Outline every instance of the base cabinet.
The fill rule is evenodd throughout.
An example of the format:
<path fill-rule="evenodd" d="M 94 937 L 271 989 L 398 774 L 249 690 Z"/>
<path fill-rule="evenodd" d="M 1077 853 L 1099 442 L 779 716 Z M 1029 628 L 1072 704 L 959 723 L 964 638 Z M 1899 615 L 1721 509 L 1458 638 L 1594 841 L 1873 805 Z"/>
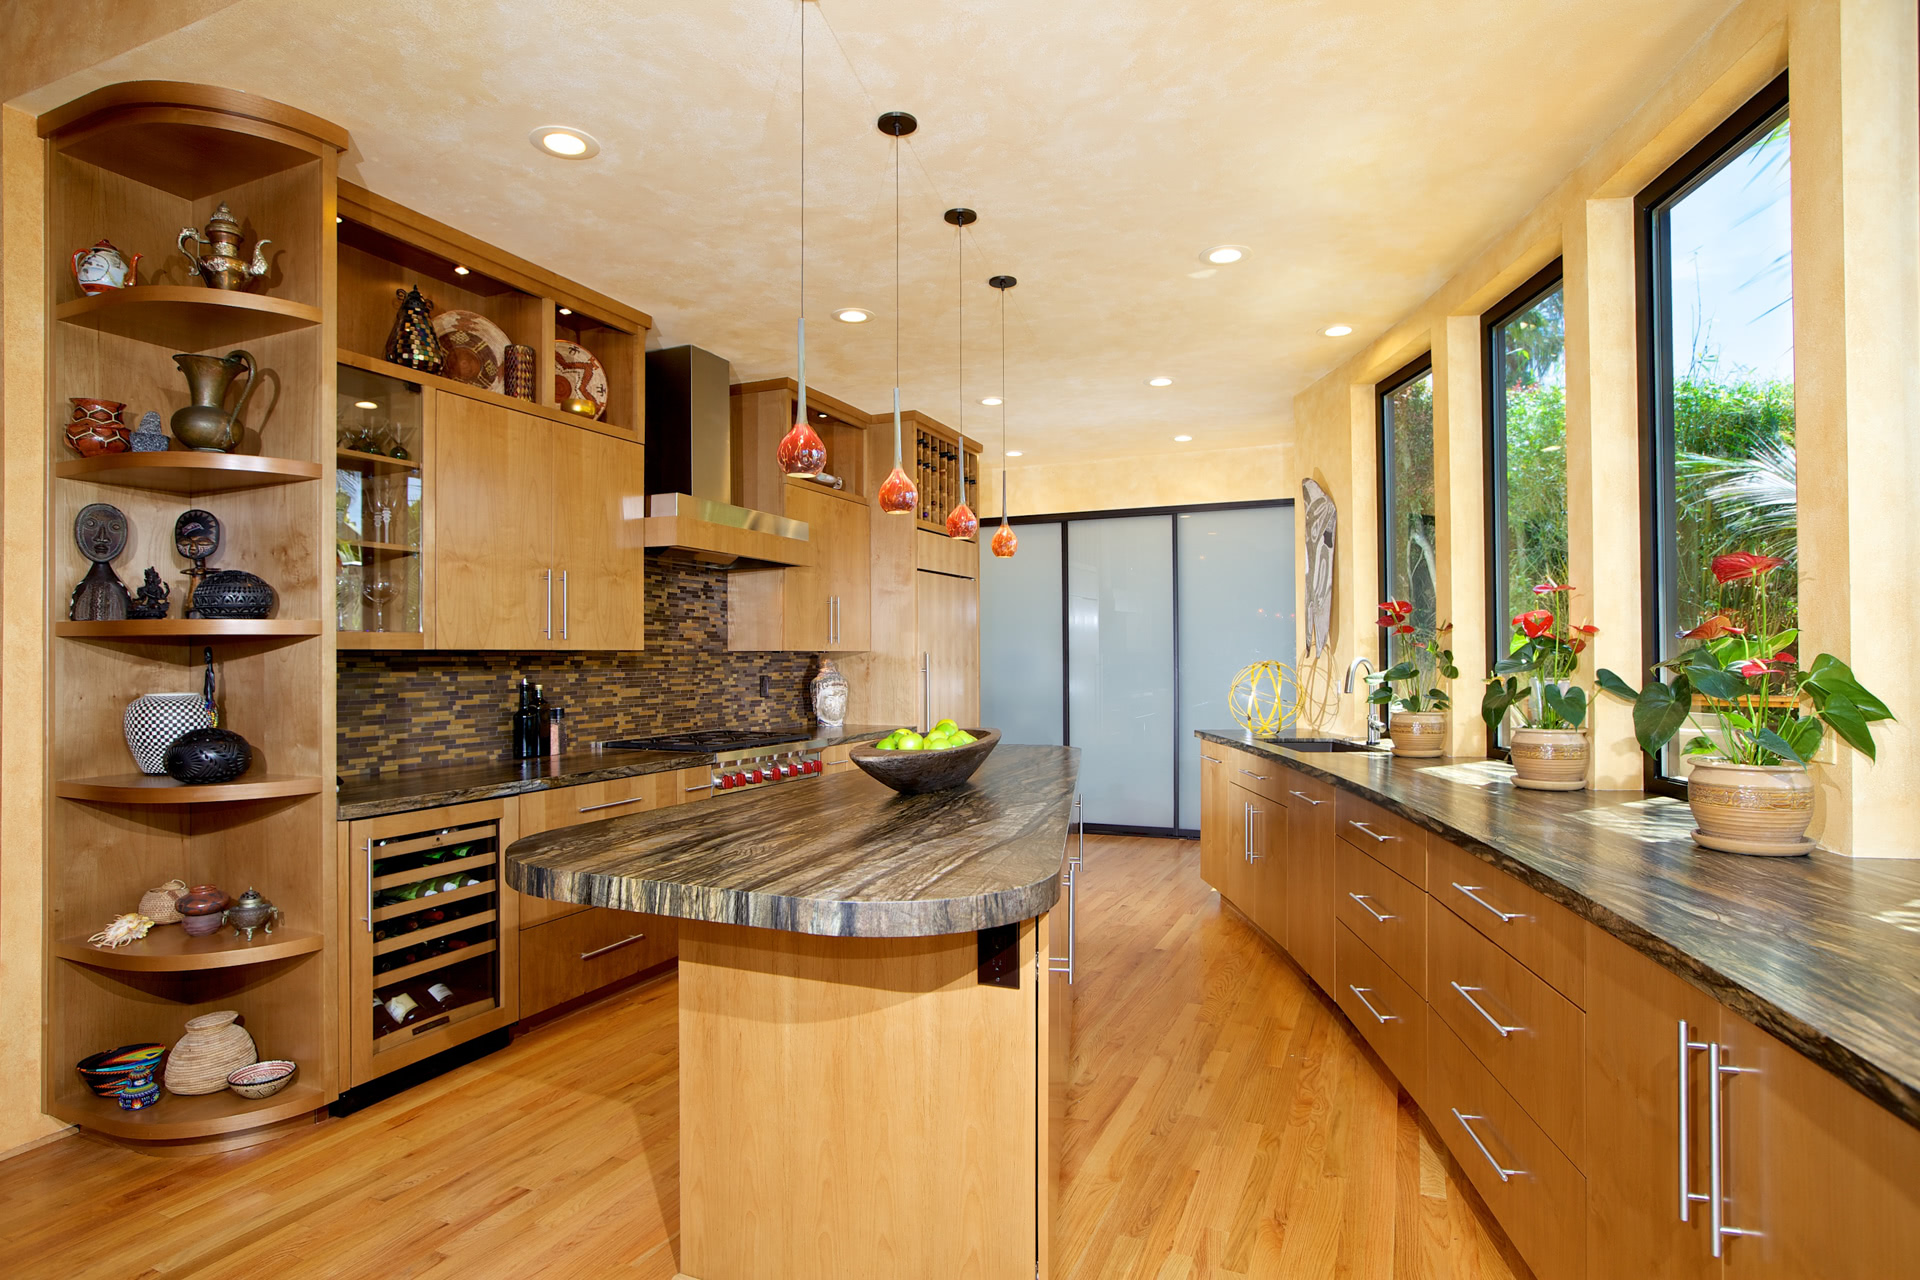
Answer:
<path fill-rule="evenodd" d="M 1296 961 L 1324 991 L 1336 991 L 1335 922 L 1336 841 L 1334 836 L 1335 804 L 1331 787 L 1288 770 L 1283 773 L 1288 791 L 1286 852 L 1289 880 L 1285 945 Z"/>
<path fill-rule="evenodd" d="M 521 1019 L 552 1008 L 638 974 L 674 958 L 677 934 L 674 918 L 591 908 L 520 931 L 519 947 Z"/>

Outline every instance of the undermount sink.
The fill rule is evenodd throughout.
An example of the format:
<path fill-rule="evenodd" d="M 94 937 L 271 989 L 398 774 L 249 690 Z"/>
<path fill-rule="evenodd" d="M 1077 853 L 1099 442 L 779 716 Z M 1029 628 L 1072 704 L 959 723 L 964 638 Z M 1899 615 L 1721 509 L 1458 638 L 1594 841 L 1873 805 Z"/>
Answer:
<path fill-rule="evenodd" d="M 1280 738 L 1261 740 L 1274 745 L 1301 752 L 1368 752 L 1379 753 L 1386 749 L 1385 743 L 1370 746 L 1363 742 L 1333 738 Z"/>

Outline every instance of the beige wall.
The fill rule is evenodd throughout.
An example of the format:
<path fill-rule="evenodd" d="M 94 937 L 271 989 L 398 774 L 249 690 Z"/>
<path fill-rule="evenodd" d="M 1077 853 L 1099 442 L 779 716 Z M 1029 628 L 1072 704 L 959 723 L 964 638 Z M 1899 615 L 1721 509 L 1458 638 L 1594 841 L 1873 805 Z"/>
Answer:
<path fill-rule="evenodd" d="M 1007 468 L 1009 505 L 1013 515 L 1042 514 L 1299 497 L 1299 478 L 1294 473 L 1291 447 L 1284 443 L 1258 447 L 1174 453 L 1144 457 L 1025 466 L 1016 464 Z M 1000 471 L 989 464 L 984 468 L 977 507 L 983 518 L 1000 515 Z"/>
<path fill-rule="evenodd" d="M 1920 142 L 1916 142 L 1916 13 L 1908 0 L 1749 0 L 1707 35 L 1668 82 L 1558 189 L 1415 312 L 1295 399 L 1296 447 L 1302 470 L 1326 486 L 1341 510 L 1332 669 L 1376 645 L 1371 613 L 1377 590 L 1374 384 L 1424 349 L 1435 356 L 1437 513 L 1442 544 L 1441 613 L 1455 620 L 1463 670 L 1454 725 L 1454 749 L 1475 755 L 1484 747 L 1474 680 L 1485 667 L 1484 480 L 1479 466 L 1484 405 L 1478 332 L 1481 313 L 1558 254 L 1565 263 L 1569 509 L 1575 613 L 1602 628 L 1587 664 L 1637 672 L 1641 661 L 1639 438 L 1633 196 L 1791 63 L 1794 110 L 1794 286 L 1803 594 L 1808 650 L 1839 654 L 1908 721 L 1920 713 L 1920 685 L 1911 662 L 1911 637 L 1920 625 L 1920 544 L 1886 522 L 1920 491 L 1920 373 Z M 1910 853 L 1911 796 L 1920 784 L 1912 734 L 1898 725 L 1885 733 L 1878 765 L 1845 751 L 1820 771 L 1822 803 L 1814 831 L 1828 846 L 1873 856 Z M 1593 715 L 1596 788 L 1636 789 L 1642 773 L 1627 706 L 1602 698 Z M 1357 698 L 1323 697 L 1312 708 L 1324 727 L 1353 732 L 1362 720 Z"/>

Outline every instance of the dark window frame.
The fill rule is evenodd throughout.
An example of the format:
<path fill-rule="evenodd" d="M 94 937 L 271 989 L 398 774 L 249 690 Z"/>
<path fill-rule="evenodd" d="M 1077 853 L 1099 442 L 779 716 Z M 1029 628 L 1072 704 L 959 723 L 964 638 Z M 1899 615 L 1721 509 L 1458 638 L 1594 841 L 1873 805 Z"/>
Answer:
<path fill-rule="evenodd" d="M 1664 571 L 1663 550 L 1666 534 L 1678 524 L 1674 503 L 1671 351 L 1666 339 L 1671 316 L 1671 258 L 1663 214 L 1742 150 L 1761 126 L 1790 106 L 1789 74 L 1785 70 L 1636 195 L 1635 216 L 1641 490 L 1642 659 L 1640 679 L 1647 679 L 1660 655 L 1663 629 L 1670 624 L 1671 603 Z M 1646 792 L 1684 798 L 1685 782 L 1662 773 L 1659 760 L 1643 754 L 1643 788 Z"/>
<path fill-rule="evenodd" d="M 1390 574 L 1390 538 L 1393 453 L 1387 404 L 1389 397 L 1433 370 L 1432 351 L 1428 350 L 1379 381 L 1375 389 L 1375 441 L 1377 453 L 1376 475 L 1377 601 L 1391 599 Z M 1388 638 L 1384 629 L 1380 629 L 1377 648 L 1378 669 L 1384 670 L 1389 663 Z"/>

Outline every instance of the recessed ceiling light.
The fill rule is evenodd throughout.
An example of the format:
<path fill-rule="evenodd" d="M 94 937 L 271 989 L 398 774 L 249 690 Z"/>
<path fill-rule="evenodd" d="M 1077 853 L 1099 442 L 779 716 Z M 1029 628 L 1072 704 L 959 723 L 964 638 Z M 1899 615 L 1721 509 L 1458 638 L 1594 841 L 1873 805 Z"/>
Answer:
<path fill-rule="evenodd" d="M 338 225 L 343 223 L 344 219 L 342 216 L 336 215 L 336 224 Z"/>
<path fill-rule="evenodd" d="M 1181 443 L 1189 442 L 1194 438 L 1190 435 L 1181 434 L 1173 437 L 1174 441 Z"/>
<path fill-rule="evenodd" d="M 1247 251 L 1244 246 L 1232 245 L 1221 245 L 1209 249 L 1201 255 L 1203 260 L 1217 265 L 1231 264 L 1243 260 Z"/>
<path fill-rule="evenodd" d="M 470 274 L 470 269 L 462 265 L 455 265 L 453 270 L 456 275 L 465 276 Z"/>
<path fill-rule="evenodd" d="M 1003 403 L 1001 397 L 990 396 L 981 399 L 979 403 L 986 406 L 997 406 Z"/>
<path fill-rule="evenodd" d="M 1007 451 L 1006 456 L 1010 458 L 1023 456 L 1023 451 Z"/>
<path fill-rule="evenodd" d="M 1353 333 L 1352 326 L 1344 324 L 1336 324 L 1324 330 L 1324 335 L 1330 337 L 1341 337 Z"/>
<path fill-rule="evenodd" d="M 1147 385 L 1154 387 L 1163 387 L 1171 385 L 1173 381 L 1170 377 L 1162 376 L 1158 376 L 1147 380 Z"/>
<path fill-rule="evenodd" d="M 564 316 L 569 316 L 573 314 L 572 309 L 564 306 L 558 307 L 558 314 Z"/>
<path fill-rule="evenodd" d="M 530 142 L 544 152 L 555 157 L 571 159 L 586 159 L 598 154 L 601 145 L 592 136 L 582 131 L 564 126 L 543 126 L 530 133 Z"/>
<path fill-rule="evenodd" d="M 375 409 L 379 407 L 376 402 L 369 400 L 360 400 L 355 402 L 355 407 L 363 409 Z"/>
<path fill-rule="evenodd" d="M 837 310 L 834 315 L 837 320 L 852 324 L 862 323 L 871 319 L 871 313 L 861 308 L 850 307 Z"/>

